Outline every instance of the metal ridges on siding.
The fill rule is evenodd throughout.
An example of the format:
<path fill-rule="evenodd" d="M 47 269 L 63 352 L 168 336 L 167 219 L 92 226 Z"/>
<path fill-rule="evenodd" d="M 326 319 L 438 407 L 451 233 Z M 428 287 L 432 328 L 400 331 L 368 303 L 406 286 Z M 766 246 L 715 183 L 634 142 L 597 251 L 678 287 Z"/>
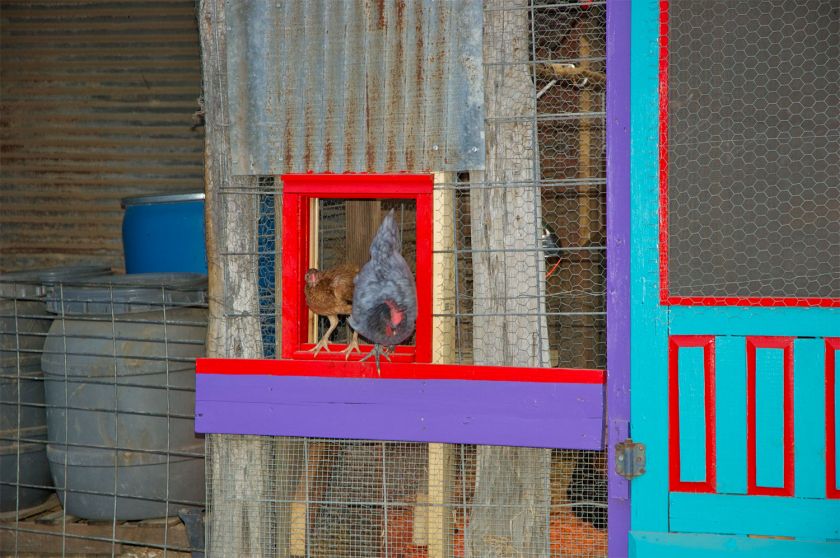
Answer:
<path fill-rule="evenodd" d="M 480 169 L 485 165 L 482 58 L 482 9 L 480 0 L 454 2 L 349 0 L 335 3 L 329 0 L 253 2 L 227 1 L 225 11 L 228 46 L 227 64 L 230 108 L 230 128 L 234 174 L 279 174 L 285 172 L 366 172 Z"/>
<path fill-rule="evenodd" d="M 201 84 L 198 34 L 193 1 L 130 1 L 40 2 L 4 0 L 0 3 L 2 57 L 0 65 L 0 269 L 95 259 L 122 267 L 120 198 L 131 195 L 203 190 L 203 128 L 191 129 Z"/>

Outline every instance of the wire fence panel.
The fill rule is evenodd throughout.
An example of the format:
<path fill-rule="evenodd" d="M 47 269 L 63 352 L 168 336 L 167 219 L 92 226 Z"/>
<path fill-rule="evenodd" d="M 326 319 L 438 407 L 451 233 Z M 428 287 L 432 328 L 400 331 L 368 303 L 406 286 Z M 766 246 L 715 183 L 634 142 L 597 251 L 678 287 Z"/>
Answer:
<path fill-rule="evenodd" d="M 837 260 L 840 243 L 840 148 L 840 70 L 836 62 L 840 56 L 840 10 L 834 0 L 810 0 L 799 2 L 709 0 L 670 2 L 668 54 L 668 276 L 671 295 L 690 297 L 809 297 L 840 298 L 840 267 Z"/>
<path fill-rule="evenodd" d="M 32 279 L 16 280 L 13 274 L 0 276 L 0 529 L 0 555 L 89 555 L 184 556 L 203 550 L 203 509 L 205 505 L 204 441 L 194 433 L 195 358 L 204 355 L 207 320 L 206 276 L 194 274 L 99 275 L 56 283 L 37 281 L 38 272 L 26 272 Z"/>
<path fill-rule="evenodd" d="M 430 444 L 305 438 L 265 438 L 259 443 L 276 450 L 265 479 L 252 480 L 270 482 L 275 490 L 266 502 L 241 502 L 257 506 L 259 536 L 285 556 L 334 557 L 422 557 L 435 555 L 435 548 L 446 556 L 470 556 L 470 518 L 478 505 L 475 500 L 478 447 L 470 445 L 446 445 L 450 458 L 446 482 L 436 482 L 430 474 Z M 521 471 L 522 476 L 537 475 L 547 495 L 545 508 L 536 511 L 540 516 L 552 556 L 606 556 L 606 464 L 603 452 L 572 450 L 554 450 L 549 453 L 550 469 Z M 223 514 L 234 505 L 210 491 L 208 497 L 210 514 Z M 519 495 L 522 481 L 512 476 L 493 488 L 501 494 Z M 502 526 L 494 526 L 500 534 L 493 543 L 500 545 L 507 555 L 516 554 L 510 541 L 505 542 Z M 237 546 L 213 549 L 217 555 L 235 555 Z"/>

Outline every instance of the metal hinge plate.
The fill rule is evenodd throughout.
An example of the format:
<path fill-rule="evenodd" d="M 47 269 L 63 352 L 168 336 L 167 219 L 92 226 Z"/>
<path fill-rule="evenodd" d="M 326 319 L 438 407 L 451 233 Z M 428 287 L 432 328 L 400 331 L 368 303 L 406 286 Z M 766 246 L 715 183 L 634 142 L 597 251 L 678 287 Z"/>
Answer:
<path fill-rule="evenodd" d="M 644 444 L 638 443 L 629 438 L 619 443 L 615 446 L 615 467 L 618 474 L 626 478 L 631 480 L 640 476 L 645 473 L 646 459 L 646 449 Z"/>

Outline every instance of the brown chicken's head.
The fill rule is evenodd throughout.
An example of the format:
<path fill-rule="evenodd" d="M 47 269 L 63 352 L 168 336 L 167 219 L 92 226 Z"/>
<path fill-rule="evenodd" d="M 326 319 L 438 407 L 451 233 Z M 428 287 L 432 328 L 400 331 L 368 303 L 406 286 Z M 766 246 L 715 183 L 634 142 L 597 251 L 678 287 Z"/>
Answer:
<path fill-rule="evenodd" d="M 308 286 L 313 286 L 318 283 L 321 277 L 321 273 L 318 269 L 314 268 L 310 268 L 305 275 L 305 281 Z"/>

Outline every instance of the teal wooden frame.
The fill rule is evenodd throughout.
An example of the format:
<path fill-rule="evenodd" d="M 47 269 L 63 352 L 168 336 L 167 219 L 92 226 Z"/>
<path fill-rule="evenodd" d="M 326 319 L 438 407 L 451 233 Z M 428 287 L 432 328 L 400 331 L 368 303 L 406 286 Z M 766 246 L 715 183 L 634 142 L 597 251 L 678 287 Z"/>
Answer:
<path fill-rule="evenodd" d="M 810 428 L 825 421 L 824 401 L 819 401 L 826 384 L 821 373 L 798 374 L 794 387 L 795 497 L 737 496 L 747 491 L 747 474 L 739 464 L 746 461 L 747 419 L 742 402 L 746 395 L 746 336 L 794 336 L 794 369 L 819 370 L 826 351 L 823 337 L 836 337 L 840 329 L 840 311 L 834 308 L 703 306 L 662 306 L 661 301 L 659 234 L 660 216 L 659 147 L 660 0 L 632 0 L 631 17 L 631 253 L 631 437 L 647 446 L 647 473 L 633 481 L 629 548 L 631 557 L 708 557 L 749 553 L 764 557 L 836 555 L 840 546 L 833 544 L 751 538 L 746 534 L 833 538 L 830 522 L 836 522 L 837 500 L 826 500 L 825 439 Z M 718 462 L 718 492 L 730 492 L 736 495 L 671 493 L 669 489 L 668 372 L 668 335 L 715 335 L 717 355 L 729 355 L 716 361 L 717 454 L 732 457 Z M 728 525 L 713 519 L 724 500 L 738 510 L 738 514 L 727 513 Z M 790 521 L 778 530 L 780 517 L 800 509 L 811 521 Z"/>

